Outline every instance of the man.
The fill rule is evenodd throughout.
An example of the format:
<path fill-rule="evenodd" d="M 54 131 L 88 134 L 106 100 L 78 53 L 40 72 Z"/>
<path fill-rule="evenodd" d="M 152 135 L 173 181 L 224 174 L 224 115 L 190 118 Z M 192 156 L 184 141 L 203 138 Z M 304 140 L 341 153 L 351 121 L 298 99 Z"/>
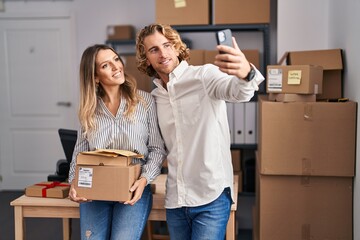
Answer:
<path fill-rule="evenodd" d="M 168 153 L 168 173 L 165 204 L 167 219 L 167 223 L 171 239 L 179 240 L 194 239 L 212 239 L 216 240 L 224 238 L 232 202 L 233 190 L 233 173 L 230 148 L 230 136 L 225 101 L 234 102 L 242 102 L 249 101 L 264 78 L 261 74 L 253 65 L 249 63 L 233 38 L 234 48 L 218 45 L 217 49 L 223 53 L 216 56 L 214 64 L 208 64 L 201 66 L 190 66 L 186 61 L 189 57 L 189 51 L 177 32 L 168 25 L 153 24 L 146 27 L 139 32 L 136 40 L 137 58 L 139 70 L 154 78 L 155 88 L 152 93 L 156 102 L 160 129 L 163 136 Z"/>

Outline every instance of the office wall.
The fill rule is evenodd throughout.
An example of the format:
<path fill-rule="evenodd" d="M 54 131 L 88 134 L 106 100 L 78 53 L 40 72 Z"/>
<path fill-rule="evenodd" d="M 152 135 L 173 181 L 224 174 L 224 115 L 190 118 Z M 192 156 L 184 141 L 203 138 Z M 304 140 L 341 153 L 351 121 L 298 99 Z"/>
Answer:
<path fill-rule="evenodd" d="M 75 24 L 74 26 L 76 34 L 74 38 L 76 42 L 77 59 L 76 62 L 80 62 L 80 57 L 84 49 L 88 46 L 95 43 L 104 43 L 106 39 L 106 26 L 114 24 L 132 24 L 138 29 L 154 21 L 155 19 L 155 0 L 120 0 L 107 0 L 103 1 L 95 0 L 78 0 L 36 1 L 27 0 L 25 1 L 5 1 L 4 6 L 6 11 L 0 12 L 0 16 L 13 14 L 18 15 L 25 15 L 30 16 L 32 13 L 45 15 L 58 14 L 69 14 L 73 16 Z"/>
<path fill-rule="evenodd" d="M 278 0 L 277 27 L 278 27 L 277 34 L 278 49 L 277 53 L 277 57 L 279 60 L 286 51 L 308 50 L 317 49 L 324 49 L 328 47 L 328 0 L 319 0 L 315 1 L 309 0 Z"/>
<path fill-rule="evenodd" d="M 339 47 L 344 49 L 344 62 L 345 66 L 344 75 L 344 91 L 346 96 L 355 101 L 360 102 L 360 80 L 359 82 L 360 70 L 359 66 L 360 60 L 360 31 L 356 28 L 360 22 L 360 1 L 350 0 L 336 1 L 338 0 L 331 0 L 329 11 L 329 47 Z M 360 222 L 360 181 L 359 177 L 355 177 L 354 186 L 354 239 L 360 239 L 360 228 L 358 227 Z M 357 126 L 358 124 L 357 133 L 357 155 L 356 174 L 359 174 L 360 168 L 360 143 L 359 139 L 360 133 L 360 120 L 358 115 Z"/>
<path fill-rule="evenodd" d="M 278 0 L 278 59 L 285 51 L 292 50 L 304 50 L 334 48 L 340 48 L 344 50 L 344 95 L 352 100 L 360 102 L 360 80 L 359 82 L 360 70 L 359 66 L 360 58 L 360 49 L 359 45 L 360 39 L 360 33 L 356 27 L 360 21 L 360 2 L 353 0 L 319 0 L 315 1 L 309 0 Z M 360 239 L 360 229 L 356 227 L 360 222 L 360 181 L 358 177 L 355 177 L 354 186 L 354 239 Z M 357 153 L 356 166 L 356 174 L 360 169 L 360 157 Z M 357 140 L 357 152 L 359 153 L 360 141 Z M 359 127 L 357 133 L 358 139 L 360 135 Z M 360 121 L 358 116 L 358 127 Z"/>

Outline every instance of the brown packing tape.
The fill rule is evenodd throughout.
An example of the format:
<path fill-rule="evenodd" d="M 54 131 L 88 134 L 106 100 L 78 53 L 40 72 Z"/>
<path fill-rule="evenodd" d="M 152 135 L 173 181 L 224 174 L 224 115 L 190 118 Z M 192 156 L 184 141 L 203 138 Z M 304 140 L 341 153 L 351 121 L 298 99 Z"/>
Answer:
<path fill-rule="evenodd" d="M 312 106 L 310 104 L 306 104 L 304 107 L 304 120 L 312 120 L 313 116 L 312 111 Z"/>
<path fill-rule="evenodd" d="M 310 185 L 310 177 L 308 176 L 301 176 L 300 179 L 300 185 L 306 187 Z"/>
<path fill-rule="evenodd" d="M 308 158 L 303 158 L 302 161 L 302 174 L 306 176 L 310 176 L 311 174 L 311 160 L 307 159 Z"/>

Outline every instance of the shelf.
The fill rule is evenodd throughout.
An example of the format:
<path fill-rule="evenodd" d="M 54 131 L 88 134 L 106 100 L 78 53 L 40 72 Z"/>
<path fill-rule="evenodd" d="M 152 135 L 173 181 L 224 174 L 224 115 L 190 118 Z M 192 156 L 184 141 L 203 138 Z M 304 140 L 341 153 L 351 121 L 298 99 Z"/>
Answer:
<path fill-rule="evenodd" d="M 231 147 L 229 148 L 233 149 L 237 149 L 252 150 L 257 150 L 257 144 L 231 144 Z"/>
<path fill-rule="evenodd" d="M 228 28 L 234 31 L 267 31 L 269 27 L 269 24 L 226 24 L 222 25 L 177 25 L 171 26 L 179 32 L 209 32 L 222 30 Z"/>

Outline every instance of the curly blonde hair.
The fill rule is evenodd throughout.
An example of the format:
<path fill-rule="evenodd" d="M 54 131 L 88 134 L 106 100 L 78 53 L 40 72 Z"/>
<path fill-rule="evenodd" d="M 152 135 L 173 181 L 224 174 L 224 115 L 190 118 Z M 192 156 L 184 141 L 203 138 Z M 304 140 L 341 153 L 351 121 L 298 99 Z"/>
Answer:
<path fill-rule="evenodd" d="M 161 24 L 152 24 L 145 27 L 137 34 L 136 43 L 136 55 L 137 67 L 139 71 L 151 77 L 155 77 L 160 78 L 156 72 L 151 65 L 147 64 L 146 52 L 144 44 L 144 39 L 148 36 L 158 32 L 162 34 L 172 43 L 174 47 L 179 53 L 178 57 L 179 61 L 188 60 L 189 58 L 189 50 L 186 45 L 182 40 L 178 32 L 169 25 Z"/>
<path fill-rule="evenodd" d="M 85 135 L 90 131 L 96 129 L 96 124 L 94 120 L 94 117 L 97 104 L 97 97 L 103 97 L 105 93 L 103 88 L 102 88 L 101 84 L 96 84 L 95 78 L 96 70 L 96 56 L 100 50 L 105 50 L 109 49 L 119 56 L 119 58 L 123 65 L 124 65 L 123 61 L 113 48 L 104 44 L 96 44 L 89 47 L 83 52 L 81 59 L 80 66 L 80 102 L 78 114 L 81 126 L 82 126 Z M 120 90 L 121 94 L 126 100 L 126 104 L 125 117 L 131 118 L 137 104 L 142 100 L 141 96 L 137 93 L 137 85 L 136 80 L 125 72 L 125 82 L 121 85 Z"/>

